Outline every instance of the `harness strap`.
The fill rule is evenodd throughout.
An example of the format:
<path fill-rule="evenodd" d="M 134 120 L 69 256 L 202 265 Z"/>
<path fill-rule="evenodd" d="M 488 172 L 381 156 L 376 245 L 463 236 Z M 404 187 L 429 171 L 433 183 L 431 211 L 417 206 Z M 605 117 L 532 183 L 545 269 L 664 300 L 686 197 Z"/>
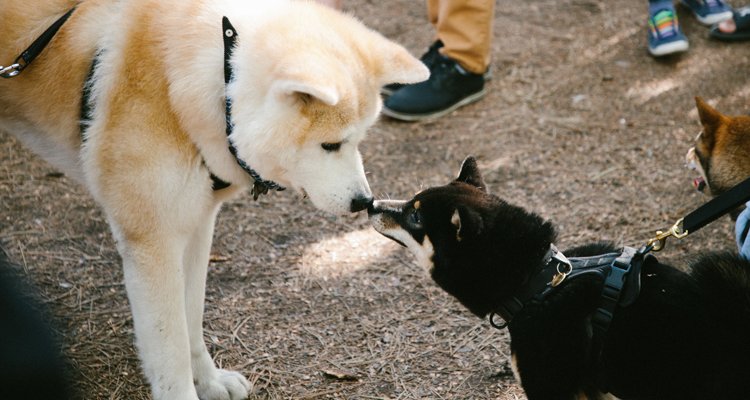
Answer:
<path fill-rule="evenodd" d="M 36 39 L 7 67 L 0 66 L 0 77 L 7 78 L 11 78 L 20 74 L 44 49 L 49 43 L 58 31 L 77 7 L 73 7 L 58 19 L 50 26 Z"/>
<path fill-rule="evenodd" d="M 594 274 L 599 275 L 604 282 L 603 286 L 601 303 L 592 316 L 592 323 L 597 334 L 595 336 L 602 337 L 607 330 L 617 306 L 626 306 L 632 303 L 637 297 L 640 290 L 640 267 L 643 260 L 644 252 L 626 246 L 621 253 L 609 253 L 596 256 L 567 258 L 552 244 L 545 258 L 542 269 L 530 279 L 528 283 L 521 288 L 518 293 L 502 303 L 489 317 L 491 325 L 499 329 L 506 328 L 515 315 L 523 309 L 525 305 L 534 300 L 540 301 L 550 294 L 561 281 L 554 283 L 557 275 L 564 274 L 563 279 L 573 279 L 580 276 Z M 496 316 L 500 317 L 504 321 L 497 323 Z"/>
<path fill-rule="evenodd" d="M 592 316 L 592 325 L 595 332 L 594 336 L 603 337 L 603 334 L 607 331 L 612 320 L 614 312 L 620 301 L 621 294 L 626 283 L 626 278 L 631 270 L 632 266 L 632 261 L 636 255 L 636 249 L 629 247 L 625 247 L 622 254 L 616 258 L 609 268 L 605 277 L 602 291 L 600 304 Z M 640 276 L 640 270 L 638 274 L 632 274 Z"/>

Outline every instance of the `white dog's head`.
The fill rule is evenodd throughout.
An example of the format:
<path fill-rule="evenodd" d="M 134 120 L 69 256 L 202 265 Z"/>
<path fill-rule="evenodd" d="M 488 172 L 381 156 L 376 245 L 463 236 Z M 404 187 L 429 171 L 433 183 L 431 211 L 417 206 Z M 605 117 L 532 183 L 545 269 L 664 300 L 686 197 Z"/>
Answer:
<path fill-rule="evenodd" d="M 413 83 L 427 79 L 429 72 L 426 67 L 403 48 L 368 29 L 353 18 L 313 3 L 293 2 L 267 10 L 262 19 L 255 18 L 242 24 L 235 23 L 240 37 L 233 58 L 235 79 L 227 90 L 232 99 L 235 128 L 232 138 L 241 157 L 248 160 L 264 179 L 272 180 L 308 195 L 315 206 L 326 211 L 339 214 L 364 209 L 373 201 L 358 148 L 368 129 L 376 120 L 382 106 L 380 87 L 392 83 Z"/>

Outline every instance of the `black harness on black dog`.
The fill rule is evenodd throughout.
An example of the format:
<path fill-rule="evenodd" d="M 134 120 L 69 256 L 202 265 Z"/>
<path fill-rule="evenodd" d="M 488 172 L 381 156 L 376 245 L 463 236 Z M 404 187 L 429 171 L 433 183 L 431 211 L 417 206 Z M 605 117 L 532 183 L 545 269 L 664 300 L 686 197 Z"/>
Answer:
<path fill-rule="evenodd" d="M 490 323 L 495 328 L 504 329 L 521 310 L 529 303 L 542 301 L 564 281 L 574 279 L 581 276 L 594 274 L 602 278 L 603 284 L 600 303 L 591 318 L 592 327 L 594 331 L 594 341 L 600 343 L 612 320 L 616 307 L 627 307 L 636 300 L 640 291 L 640 271 L 648 249 L 637 250 L 631 247 L 626 247 L 619 253 L 609 253 L 596 256 L 567 258 L 552 244 L 541 269 L 514 296 L 502 303 L 498 309 L 490 314 Z M 504 321 L 497 323 L 495 317 L 499 317 Z"/>
<path fill-rule="evenodd" d="M 9 65 L 5 67 L 0 65 L 0 77 L 11 78 L 20 74 L 44 49 L 75 10 L 74 6 L 51 25 L 26 49 Z M 226 132 L 229 150 L 238 164 L 253 180 L 253 186 L 251 190 L 254 200 L 271 190 L 282 191 L 284 187 L 275 182 L 262 179 L 260 175 L 238 156 L 238 152 L 236 147 L 229 137 L 233 131 L 234 125 L 231 119 L 231 101 L 225 92 L 225 108 Z M 79 124 L 82 142 L 86 141 L 85 131 L 89 126 L 93 118 L 93 105 L 91 99 L 94 75 L 99 62 L 101 51 L 99 49 L 93 59 L 89 71 L 83 85 L 80 118 Z M 233 76 L 230 60 L 237 38 L 237 33 L 227 17 L 223 17 L 222 24 L 224 48 L 224 77 L 225 85 L 229 84 Z M 210 172 L 213 190 L 220 190 L 230 186 L 231 184 Z"/>
<path fill-rule="evenodd" d="M 543 267 L 513 296 L 501 304 L 489 317 L 492 326 L 499 329 L 504 329 L 525 305 L 533 301 L 542 301 L 548 295 L 562 282 L 586 274 L 598 274 L 604 282 L 600 304 L 592 316 L 592 324 L 594 331 L 594 340 L 600 342 L 607 330 L 617 307 L 626 307 L 636 300 L 640 291 L 640 274 L 641 266 L 651 250 L 657 251 L 662 249 L 668 237 L 682 238 L 694 232 L 744 203 L 750 199 L 750 177 L 721 195 L 708 202 L 679 220 L 671 229 L 665 232 L 657 231 L 657 235 L 640 249 L 625 247 L 621 253 L 611 253 L 589 257 L 567 258 L 552 244 L 544 259 Z M 496 316 L 501 318 L 503 322 L 496 322 Z"/>

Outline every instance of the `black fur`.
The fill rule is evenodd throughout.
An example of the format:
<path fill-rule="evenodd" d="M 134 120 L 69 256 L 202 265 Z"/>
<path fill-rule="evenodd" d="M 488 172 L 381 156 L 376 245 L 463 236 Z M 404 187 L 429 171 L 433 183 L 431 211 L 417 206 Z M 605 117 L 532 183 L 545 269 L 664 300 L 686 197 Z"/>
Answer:
<path fill-rule="evenodd" d="M 69 384 L 68 367 L 59 351 L 59 345 L 39 306 L 39 302 L 33 295 L 29 285 L 20 278 L 15 266 L 11 264 L 2 248 L 0 248 L 0 399 L 38 400 L 57 399 L 64 400 L 73 398 L 73 392 Z"/>
<path fill-rule="evenodd" d="M 530 400 L 597 399 L 600 393 L 609 392 L 622 399 L 701 400 L 712 399 L 737 400 L 750 398 L 750 264 L 733 253 L 704 255 L 691 265 L 688 274 L 649 257 L 642 268 L 640 296 L 631 306 L 617 309 L 600 351 L 592 345 L 590 317 L 600 302 L 603 282 L 594 275 L 566 280 L 543 301 L 529 304 L 510 322 L 511 347 L 524 390 Z M 446 185 L 425 190 L 406 204 L 418 204 L 422 228 L 401 227 L 411 233 L 428 237 L 434 248 L 432 279 L 476 315 L 484 318 L 518 290 L 541 266 L 545 254 L 555 239 L 555 232 L 550 222 L 487 193 L 473 159 L 466 161 L 457 180 Z M 597 255 L 618 250 L 609 244 L 596 243 L 564 251 L 567 256 Z M 376 206 L 370 213 L 374 217 L 379 211 Z M 450 222 L 457 211 L 459 219 Z"/>

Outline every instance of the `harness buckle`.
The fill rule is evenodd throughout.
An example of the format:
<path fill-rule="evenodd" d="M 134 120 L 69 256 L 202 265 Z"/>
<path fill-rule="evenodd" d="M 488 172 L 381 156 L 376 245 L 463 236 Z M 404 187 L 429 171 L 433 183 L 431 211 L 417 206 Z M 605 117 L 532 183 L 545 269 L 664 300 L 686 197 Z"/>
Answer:
<path fill-rule="evenodd" d="M 551 287 L 556 287 L 564 281 L 567 276 L 571 273 L 573 269 L 571 264 L 559 262 L 556 267 L 557 272 L 549 283 Z M 562 270 L 561 267 L 565 267 Z"/>
<path fill-rule="evenodd" d="M 7 78 L 11 78 L 21 73 L 22 65 L 16 62 L 6 67 L 4 67 L 0 65 L 0 77 Z"/>

